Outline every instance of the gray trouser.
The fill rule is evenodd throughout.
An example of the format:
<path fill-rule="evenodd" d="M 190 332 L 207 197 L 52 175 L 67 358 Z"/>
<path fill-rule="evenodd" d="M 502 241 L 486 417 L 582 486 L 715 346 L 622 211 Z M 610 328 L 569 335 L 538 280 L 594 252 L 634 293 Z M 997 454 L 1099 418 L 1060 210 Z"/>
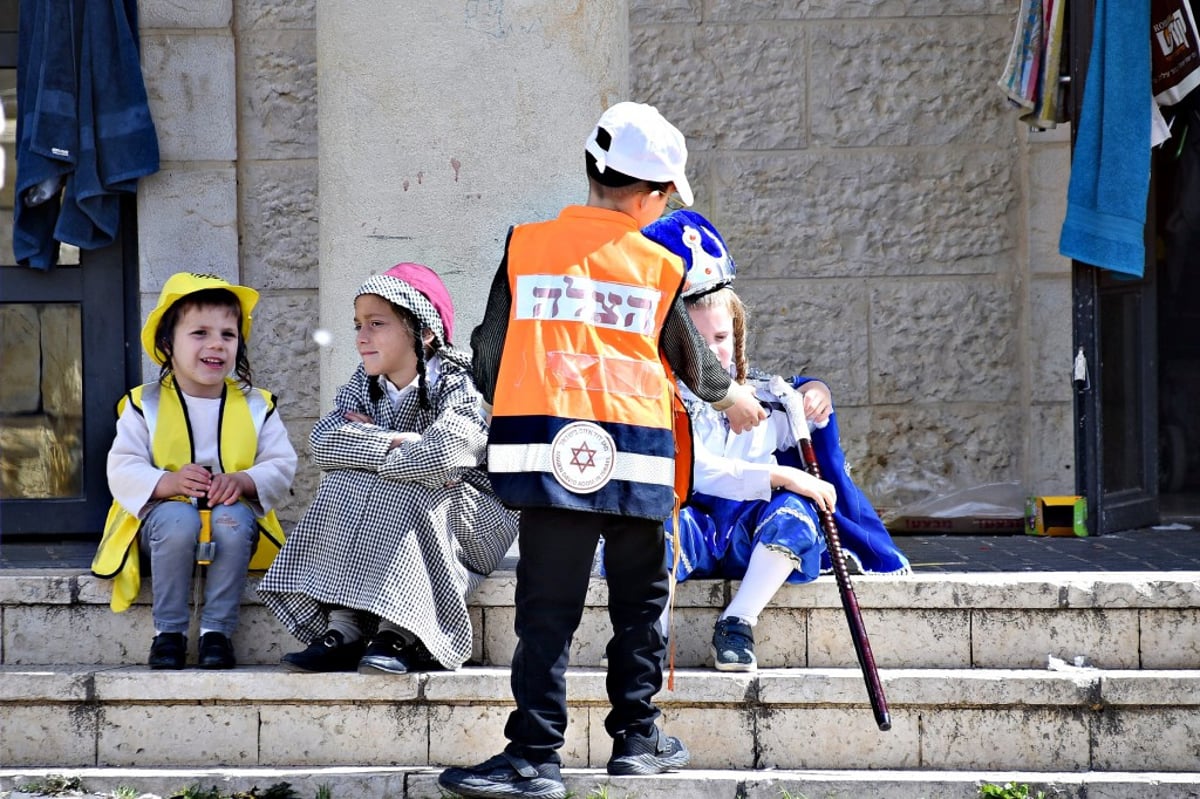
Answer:
<path fill-rule="evenodd" d="M 149 555 L 153 584 L 153 616 L 156 632 L 187 633 L 189 625 L 188 607 L 200 528 L 200 512 L 191 504 L 179 501 L 163 501 L 154 506 L 147 515 L 139 535 L 141 552 Z M 241 600 L 249 563 L 257 543 L 257 522 L 254 511 L 244 503 L 239 502 L 229 506 L 221 505 L 211 510 L 211 533 L 216 552 L 206 574 L 201 628 L 232 635 L 237 626 Z"/>

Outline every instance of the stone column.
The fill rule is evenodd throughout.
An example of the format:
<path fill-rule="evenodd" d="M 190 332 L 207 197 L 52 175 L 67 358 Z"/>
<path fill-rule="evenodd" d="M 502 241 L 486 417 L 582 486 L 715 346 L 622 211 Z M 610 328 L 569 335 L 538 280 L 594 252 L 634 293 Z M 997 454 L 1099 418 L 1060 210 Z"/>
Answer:
<path fill-rule="evenodd" d="M 560 0 L 465 0 L 433 3 L 347 2 L 317 0 L 317 52 L 319 99 L 320 321 L 334 336 L 321 355 L 322 407 L 358 362 L 352 334 L 353 293 L 365 277 L 402 261 L 424 262 L 442 274 L 458 309 L 453 343 L 465 347 L 480 316 L 509 225 L 554 216 L 564 204 L 587 201 L 582 144 L 603 109 L 628 95 L 628 10 L 626 0 L 593 0 L 565 3 Z"/>

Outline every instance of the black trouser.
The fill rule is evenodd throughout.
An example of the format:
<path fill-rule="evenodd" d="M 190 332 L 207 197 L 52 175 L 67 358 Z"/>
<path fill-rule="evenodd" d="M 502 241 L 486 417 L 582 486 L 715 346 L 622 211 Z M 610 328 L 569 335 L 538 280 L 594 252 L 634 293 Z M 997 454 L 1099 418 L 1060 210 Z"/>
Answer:
<path fill-rule="evenodd" d="M 517 708 L 510 716 L 505 731 L 510 751 L 533 762 L 558 761 L 567 725 L 566 676 L 570 645 L 582 615 L 595 550 L 601 535 L 605 538 L 604 563 L 609 591 L 609 614 L 614 633 L 607 646 L 607 690 L 612 708 L 605 727 L 613 737 L 627 733 L 649 734 L 660 712 L 651 700 L 661 688 L 665 643 L 658 623 L 668 601 L 668 572 L 665 565 L 662 522 L 647 519 L 547 508 L 521 510 L 515 606 L 515 629 L 518 640 L 512 662 L 511 685 Z"/>

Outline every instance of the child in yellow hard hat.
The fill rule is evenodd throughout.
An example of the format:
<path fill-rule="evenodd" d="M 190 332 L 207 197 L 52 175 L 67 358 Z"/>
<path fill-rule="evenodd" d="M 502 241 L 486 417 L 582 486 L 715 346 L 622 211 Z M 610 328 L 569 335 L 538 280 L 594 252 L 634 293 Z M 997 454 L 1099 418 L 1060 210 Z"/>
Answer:
<path fill-rule="evenodd" d="M 187 661 L 190 589 L 197 562 L 207 563 L 198 657 L 200 668 L 227 669 L 237 665 L 232 643 L 248 568 L 265 569 L 283 544 L 283 532 L 273 510 L 287 495 L 298 461 L 271 393 L 252 386 L 247 343 L 258 292 L 211 275 L 180 272 L 169 277 L 143 328 L 141 338 L 145 351 L 161 369 L 157 380 L 132 389 L 118 402 L 117 432 L 106 463 L 109 487 L 114 499 L 91 571 L 98 576 L 114 579 L 111 606 L 118 613 L 129 607 L 139 594 L 141 556 L 148 556 L 153 580 L 154 639 L 147 662 L 151 669 L 182 669 Z"/>

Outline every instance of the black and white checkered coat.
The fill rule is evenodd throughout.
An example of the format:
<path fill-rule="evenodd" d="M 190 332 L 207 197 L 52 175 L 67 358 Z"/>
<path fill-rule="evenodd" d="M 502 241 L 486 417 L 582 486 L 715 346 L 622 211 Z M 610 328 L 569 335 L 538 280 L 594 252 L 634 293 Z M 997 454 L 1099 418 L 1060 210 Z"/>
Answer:
<path fill-rule="evenodd" d="M 479 414 L 477 393 L 465 357 L 443 350 L 440 378 L 429 390 L 431 410 L 420 410 L 417 390 L 409 391 L 397 408 L 360 366 L 335 398 L 336 409 L 317 422 L 309 439 L 315 461 L 323 471 L 318 493 L 260 584 L 259 594 L 290 631 L 307 644 L 324 633 L 330 607 L 355 608 L 388 620 L 417 635 L 442 666 L 459 668 L 472 653 L 472 629 L 465 598 L 505 555 L 517 532 L 517 514 L 500 505 L 480 464 L 486 453 L 487 433 Z M 388 450 L 394 432 L 419 432 L 422 439 Z M 348 423 L 343 414 L 351 411 L 369 415 L 376 424 Z"/>

